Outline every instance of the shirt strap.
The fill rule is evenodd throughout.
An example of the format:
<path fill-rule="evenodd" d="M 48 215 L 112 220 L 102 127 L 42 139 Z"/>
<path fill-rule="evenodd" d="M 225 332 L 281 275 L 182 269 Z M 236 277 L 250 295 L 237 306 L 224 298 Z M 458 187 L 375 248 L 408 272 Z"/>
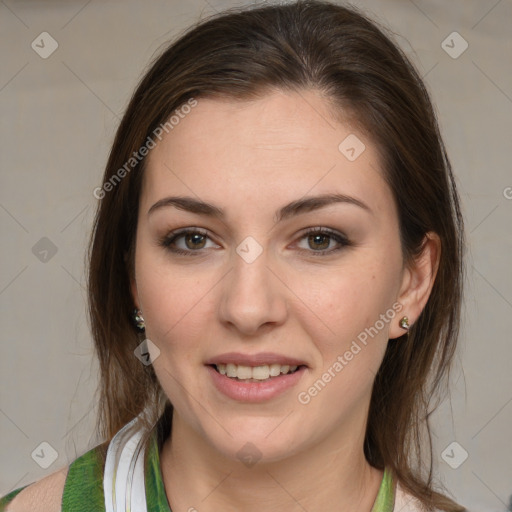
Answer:
<path fill-rule="evenodd" d="M 371 512 L 393 512 L 395 503 L 395 490 L 396 486 L 393 480 L 392 474 L 390 469 L 386 467 L 384 471 L 383 477 L 378 493 L 377 497 L 372 508 Z"/>

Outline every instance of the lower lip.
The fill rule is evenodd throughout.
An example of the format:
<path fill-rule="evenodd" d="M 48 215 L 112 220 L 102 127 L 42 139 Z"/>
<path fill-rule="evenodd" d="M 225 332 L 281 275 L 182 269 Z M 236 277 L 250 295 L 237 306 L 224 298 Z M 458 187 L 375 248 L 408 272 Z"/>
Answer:
<path fill-rule="evenodd" d="M 209 372 L 216 388 L 222 393 L 233 400 L 255 403 L 267 401 L 278 396 L 296 385 L 304 373 L 306 368 L 303 366 L 293 373 L 271 378 L 267 380 L 258 382 L 246 382 L 233 379 L 219 373 L 216 369 L 211 366 L 206 366 Z"/>

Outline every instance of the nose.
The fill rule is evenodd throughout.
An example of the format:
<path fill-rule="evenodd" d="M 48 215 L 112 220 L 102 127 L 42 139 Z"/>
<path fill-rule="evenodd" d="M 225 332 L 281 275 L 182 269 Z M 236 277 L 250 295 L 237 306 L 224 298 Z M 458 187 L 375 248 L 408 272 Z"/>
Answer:
<path fill-rule="evenodd" d="M 282 325 L 285 321 L 288 314 L 287 307 L 286 288 L 276 275 L 276 271 L 270 267 L 266 251 L 262 252 L 256 260 L 249 263 L 237 254 L 233 254 L 233 267 L 224 280 L 219 312 L 221 322 L 242 334 L 252 337 L 270 326 Z"/>

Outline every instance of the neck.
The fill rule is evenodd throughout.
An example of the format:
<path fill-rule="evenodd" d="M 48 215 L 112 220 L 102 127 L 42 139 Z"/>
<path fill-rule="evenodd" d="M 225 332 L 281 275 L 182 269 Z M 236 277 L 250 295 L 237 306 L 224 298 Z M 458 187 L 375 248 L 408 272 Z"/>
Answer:
<path fill-rule="evenodd" d="M 384 472 L 371 467 L 365 459 L 363 449 L 363 439 L 338 439 L 334 445 L 333 440 L 318 444 L 306 451 L 275 462 L 259 462 L 249 467 L 223 456 L 185 424 L 174 411 L 172 433 L 165 442 L 160 456 L 163 480 L 168 500 L 174 512 L 215 512 L 219 510 L 251 512 L 293 510 L 311 512 L 333 510 L 346 511 L 370 512 L 377 495 Z"/>

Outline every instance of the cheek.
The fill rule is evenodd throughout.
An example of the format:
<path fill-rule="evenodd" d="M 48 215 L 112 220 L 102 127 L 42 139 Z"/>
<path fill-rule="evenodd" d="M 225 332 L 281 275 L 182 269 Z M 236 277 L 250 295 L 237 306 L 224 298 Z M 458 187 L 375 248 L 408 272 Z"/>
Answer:
<path fill-rule="evenodd" d="M 378 370 L 384 356 L 388 341 L 388 333 L 391 322 L 396 321 L 396 314 L 392 306 L 396 296 L 398 278 L 400 274 L 399 259 L 380 260 L 374 256 L 365 263 L 365 258 L 360 258 L 357 265 L 350 265 L 331 273 L 328 278 L 303 280 L 304 286 L 299 293 L 304 294 L 316 315 L 310 313 L 303 316 L 303 328 L 308 331 L 317 352 L 317 364 L 309 384 L 313 384 L 312 394 L 321 391 L 322 396 L 315 400 L 318 413 L 326 414 L 325 403 L 338 403 L 342 409 L 350 409 L 371 391 L 374 377 Z M 302 389 L 310 396 L 307 389 Z"/>
<path fill-rule="evenodd" d="M 156 273 L 149 276 L 147 272 L 146 279 L 141 279 L 142 285 L 139 289 L 139 294 L 142 306 L 146 312 L 144 316 L 146 321 L 148 337 L 152 336 L 156 342 L 167 345 L 181 342 L 186 343 L 187 339 L 194 339 L 200 330 L 200 324 L 196 319 L 204 315 L 204 309 L 207 304 L 205 298 L 210 287 L 205 282 L 191 281 L 171 275 L 164 275 Z"/>
<path fill-rule="evenodd" d="M 398 271 L 388 264 L 380 263 L 373 260 L 372 264 L 366 265 L 362 261 L 357 266 L 353 265 L 338 269 L 323 275 L 310 275 L 296 279 L 296 293 L 310 309 L 309 315 L 303 315 L 304 319 L 309 318 L 312 325 L 316 330 L 321 329 L 327 339 L 332 338 L 334 345 L 340 339 L 345 340 L 350 339 L 366 328 L 372 326 L 392 305 L 396 295 Z"/>
<path fill-rule="evenodd" d="M 362 266 L 358 272 L 336 272 L 320 284 L 316 279 L 314 288 L 309 287 L 309 300 L 318 315 L 303 315 L 303 327 L 314 342 L 317 356 L 315 366 L 310 377 L 299 390 L 302 394 L 297 397 L 299 402 L 310 414 L 311 418 L 323 418 L 326 429 L 340 420 L 340 416 L 348 417 L 370 396 L 375 376 L 383 359 L 388 340 L 388 329 L 396 313 L 392 309 L 395 278 L 391 278 L 392 268 L 387 274 L 383 273 L 385 265 L 376 267 Z M 306 287 L 301 291 L 306 294 Z"/>
<path fill-rule="evenodd" d="M 196 265 L 188 265 L 178 266 L 169 264 L 164 251 L 146 247 L 142 245 L 136 260 L 136 270 L 137 290 L 140 304 L 146 323 L 146 335 L 151 339 L 161 348 L 170 349 L 175 345 L 193 338 L 200 329 L 200 324 L 197 320 L 197 316 L 204 313 L 203 309 L 207 303 L 205 299 L 214 283 L 213 276 L 209 276 L 198 271 Z"/>
<path fill-rule="evenodd" d="M 157 345 L 160 351 L 159 357 L 153 361 L 153 368 L 162 387 L 173 404 L 182 410 L 186 410 L 190 407 L 183 392 L 183 386 L 190 387 L 190 369 L 197 367 L 201 360 L 201 340 L 205 339 L 205 319 L 212 313 L 205 310 L 208 306 L 207 295 L 212 286 L 207 280 L 192 276 L 178 269 L 172 269 L 170 265 L 165 266 L 157 265 L 154 261 L 145 261 L 142 256 L 139 261 L 137 279 L 139 296 L 146 324 L 146 336 Z"/>

